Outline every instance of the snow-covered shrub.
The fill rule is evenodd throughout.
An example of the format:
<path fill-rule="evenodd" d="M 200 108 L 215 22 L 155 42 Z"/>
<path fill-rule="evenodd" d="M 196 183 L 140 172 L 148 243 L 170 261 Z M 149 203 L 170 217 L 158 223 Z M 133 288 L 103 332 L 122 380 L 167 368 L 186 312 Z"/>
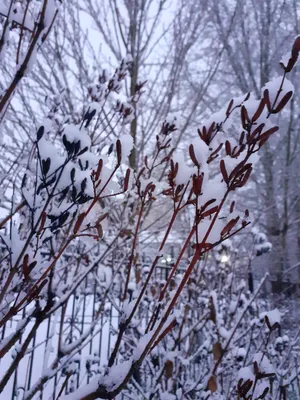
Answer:
<path fill-rule="evenodd" d="M 87 89 L 92 101 L 81 113 L 76 124 L 70 124 L 66 115 L 62 120 L 55 117 L 60 98 L 53 99 L 53 107 L 48 116 L 40 125 L 20 183 L 17 176 L 12 188 L 11 212 L 0 222 L 2 251 L 0 291 L 1 307 L 0 327 L 21 311 L 25 314 L 14 333 L 4 337 L 0 345 L 1 357 L 13 349 L 13 358 L 0 382 L 1 393 L 27 351 L 33 335 L 44 320 L 61 309 L 62 321 L 68 300 L 91 272 L 99 285 L 99 306 L 89 325 L 78 337 L 66 343 L 60 342 L 53 361 L 46 365 L 40 377 L 24 394 L 24 399 L 30 399 L 60 370 L 72 376 L 78 351 L 91 340 L 108 305 L 116 309 L 120 316 L 116 339 L 105 368 L 88 384 L 61 398 L 78 399 L 114 398 L 128 387 L 135 391 L 134 398 L 186 399 L 197 398 L 225 399 L 229 396 L 251 399 L 266 397 L 270 391 L 270 378 L 280 389 L 286 387 L 286 372 L 276 375 L 266 353 L 271 334 L 280 327 L 279 312 L 275 311 L 260 316 L 255 302 L 259 288 L 252 294 L 246 292 L 243 284 L 233 287 L 232 275 L 221 264 L 216 268 L 205 268 L 203 261 L 209 252 L 249 225 L 249 213 L 238 201 L 238 191 L 248 183 L 258 151 L 279 128 L 272 121 L 272 115 L 281 112 L 293 95 L 292 83 L 285 77 L 297 60 L 300 40 L 296 38 L 289 61 L 283 65 L 284 74 L 264 87 L 260 99 L 255 99 L 251 93 L 231 100 L 224 108 L 199 126 L 197 138 L 181 154 L 172 148 L 172 137 L 177 128 L 173 120 L 165 120 L 155 138 L 154 150 L 150 148 L 141 168 L 135 171 L 128 167 L 128 159 L 134 144 L 126 126 L 134 117 L 134 104 L 139 100 L 143 84 L 137 85 L 135 95 L 121 100 L 122 84 L 131 65 L 130 59 L 123 60 L 111 79 L 100 73 L 98 81 Z M 144 270 L 139 259 L 139 238 L 143 221 L 153 204 L 161 199 L 168 204 L 172 212 L 160 244 L 148 269 Z M 167 278 L 156 284 L 155 272 L 174 224 L 184 211 L 193 216 L 190 230 L 182 240 L 181 249 Z M 6 109 L 15 88 L 15 82 L 1 98 L 2 110 Z M 141 368 L 150 371 L 155 381 L 138 383 Z M 278 336 L 272 352 L 284 352 L 286 338 Z M 192 244 L 193 253 L 182 272 L 179 266 L 187 249 Z M 190 380 L 184 372 L 192 361 L 199 366 Z M 119 263 L 109 268 L 108 257 L 113 251 L 119 253 Z M 109 136 L 110 129 L 117 135 L 106 147 L 99 144 Z M 48 18 L 47 7 L 55 3 L 45 1 L 39 18 Z M 106 129 L 98 133 L 100 121 L 107 121 Z M 151 317 L 145 320 L 143 313 L 146 309 Z"/>

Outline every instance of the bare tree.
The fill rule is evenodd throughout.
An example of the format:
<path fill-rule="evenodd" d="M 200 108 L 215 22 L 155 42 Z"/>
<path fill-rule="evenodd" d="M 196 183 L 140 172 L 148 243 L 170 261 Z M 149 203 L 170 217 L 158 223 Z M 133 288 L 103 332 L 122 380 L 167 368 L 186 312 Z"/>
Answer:
<path fill-rule="evenodd" d="M 245 1 L 235 3 L 238 8 L 236 20 L 229 41 L 225 33 L 228 19 L 233 12 L 228 2 L 222 3 L 215 2 L 215 15 L 214 22 L 219 38 L 225 46 L 226 51 L 223 65 L 220 69 L 220 84 L 224 89 L 237 90 L 243 92 L 253 90 L 256 96 L 260 96 L 260 90 L 274 73 L 279 72 L 274 63 L 279 51 L 298 34 L 299 24 L 299 4 L 295 1 L 268 0 L 263 2 Z M 278 122 L 285 133 L 267 145 L 264 149 L 264 156 L 261 162 L 261 173 L 256 175 L 256 186 L 253 192 L 254 207 L 261 212 L 264 218 L 259 220 L 273 245 L 269 267 L 272 275 L 274 292 L 283 291 L 287 287 L 282 285 L 283 271 L 295 262 L 299 256 L 297 240 L 299 197 L 298 183 L 299 179 L 297 155 L 299 151 L 299 129 L 297 121 L 298 109 L 293 99 L 290 104 L 290 110 L 283 115 Z M 259 202 L 255 193 L 260 193 Z M 298 279 L 297 273 L 292 279 Z"/>

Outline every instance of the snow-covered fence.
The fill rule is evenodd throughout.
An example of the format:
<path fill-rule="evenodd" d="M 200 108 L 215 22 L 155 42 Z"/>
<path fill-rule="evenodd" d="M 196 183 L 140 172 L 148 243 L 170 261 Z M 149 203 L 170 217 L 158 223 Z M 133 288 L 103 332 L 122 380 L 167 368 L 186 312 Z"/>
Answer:
<path fill-rule="evenodd" d="M 7 400 L 18 400 L 32 398 L 38 400 L 55 400 L 62 394 L 70 393 L 84 384 L 88 384 L 95 374 L 101 373 L 107 364 L 111 351 L 114 346 L 120 319 L 120 313 L 109 300 L 105 304 L 105 310 L 97 324 L 91 337 L 84 347 L 79 347 L 76 355 L 72 358 L 72 362 L 60 371 L 50 376 L 47 367 L 53 361 L 60 347 L 68 347 L 69 343 L 74 343 L 94 321 L 101 298 L 101 294 L 98 289 L 98 284 L 92 273 L 85 279 L 81 288 L 70 297 L 65 310 L 59 308 L 55 315 L 51 315 L 40 324 L 31 339 L 26 353 L 19 363 L 16 369 L 0 395 Z M 26 308 L 3 325 L 0 333 L 0 341 L 13 335 L 19 328 L 28 312 Z M 34 322 L 30 322 L 26 326 L 15 348 L 6 354 L 0 362 L 0 376 L 4 375 L 9 364 L 33 327 Z M 157 283 L 166 281 L 172 267 L 162 264 L 157 266 L 155 275 Z M 137 378 L 142 386 L 148 386 L 155 379 L 146 368 L 141 368 Z M 148 309 L 143 309 L 140 318 L 145 327 L 149 322 L 151 315 Z M 41 381 L 44 377 L 48 377 L 37 392 L 31 397 L 32 390 L 37 382 Z M 193 377 L 197 372 L 197 361 L 190 365 L 189 378 Z M 128 399 L 125 394 L 119 398 Z M 121 306 L 121 299 L 116 303 Z M 146 263 L 144 267 L 146 271 L 148 267 Z M 2 347 L 5 342 L 1 342 Z M 185 374 L 187 379 L 187 370 Z"/>
<path fill-rule="evenodd" d="M 29 395 L 33 385 L 48 374 L 47 365 L 52 362 L 60 346 L 67 346 L 71 342 L 76 340 L 93 321 L 99 299 L 94 285 L 89 288 L 89 293 L 71 296 L 65 311 L 64 322 L 60 325 L 62 310 L 58 311 L 55 316 L 50 316 L 40 324 L 39 328 L 35 331 L 25 356 L 23 357 L 14 373 L 5 387 L 1 395 L 6 399 L 26 399 Z M 83 383 L 88 383 L 93 374 L 101 372 L 101 367 L 106 364 L 113 344 L 115 340 L 115 332 L 118 326 L 119 315 L 113 307 L 107 303 L 105 312 L 96 326 L 94 336 L 87 345 L 78 351 L 71 364 L 48 380 L 34 396 L 33 399 L 56 399 L 59 393 L 69 393 Z M 14 333 L 25 315 L 26 310 L 9 321 L 2 327 L 2 338 Z M 18 347 L 17 345 L 13 352 L 9 352 L 1 361 L 0 368 L 0 375 L 3 376 Z M 18 343 L 23 343 L 22 338 L 26 337 L 32 328 L 33 322 L 27 325 Z"/>

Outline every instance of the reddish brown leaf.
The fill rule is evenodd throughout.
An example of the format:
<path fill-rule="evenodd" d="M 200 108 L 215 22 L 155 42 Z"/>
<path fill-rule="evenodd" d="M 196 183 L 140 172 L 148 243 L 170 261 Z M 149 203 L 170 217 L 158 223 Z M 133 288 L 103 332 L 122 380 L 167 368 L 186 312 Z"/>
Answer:
<path fill-rule="evenodd" d="M 148 157 L 147 154 L 144 158 L 144 163 L 147 169 L 149 169 L 148 164 Z"/>
<path fill-rule="evenodd" d="M 180 165 L 176 162 L 174 170 L 174 176 L 176 176 L 178 172 L 179 166 Z"/>
<path fill-rule="evenodd" d="M 23 273 L 24 277 L 24 279 L 27 281 L 29 278 L 29 267 L 28 269 L 29 255 L 27 254 L 26 253 L 23 259 L 22 268 Z"/>
<path fill-rule="evenodd" d="M 210 296 L 210 319 L 215 325 L 216 321 L 216 313 L 215 306 L 213 300 L 212 296 L 211 298 Z"/>
<path fill-rule="evenodd" d="M 259 148 L 261 148 L 268 139 L 268 137 L 267 137 L 263 139 L 259 142 Z"/>
<path fill-rule="evenodd" d="M 96 172 L 95 179 L 98 180 L 100 176 L 103 165 L 103 161 L 101 158 L 98 163 L 97 171 Z"/>
<path fill-rule="evenodd" d="M 141 279 L 141 270 L 136 270 L 135 274 L 136 282 L 137 283 L 139 283 Z"/>
<path fill-rule="evenodd" d="M 280 328 L 280 324 L 277 322 L 275 322 L 272 326 L 267 315 L 265 317 L 265 321 L 267 325 L 271 332 L 272 331 L 273 331 L 278 328 L 279 330 Z"/>
<path fill-rule="evenodd" d="M 288 73 L 289 72 L 292 70 L 296 63 L 299 55 L 300 47 L 300 38 L 299 36 L 295 39 L 291 53 L 291 56 L 286 66 L 281 62 L 280 63 L 280 64 L 284 70 L 284 71 Z"/>
<path fill-rule="evenodd" d="M 251 122 L 247 111 L 245 106 L 243 105 L 242 104 L 241 111 L 241 120 L 243 128 L 244 128 Z"/>
<path fill-rule="evenodd" d="M 210 137 L 212 133 L 215 128 L 215 122 L 213 122 L 209 128 L 208 131 L 208 136 Z"/>
<path fill-rule="evenodd" d="M 98 224 L 102 222 L 108 215 L 107 211 L 106 213 L 105 213 L 98 218 L 96 224 Z"/>
<path fill-rule="evenodd" d="M 40 226 L 38 230 L 38 233 L 41 233 L 42 229 L 43 230 L 45 223 L 47 215 L 45 211 L 43 211 L 42 214 L 41 219 Z"/>
<path fill-rule="evenodd" d="M 219 143 L 221 144 L 217 147 L 218 148 L 214 150 L 210 155 L 211 156 L 212 156 L 219 152 L 223 146 L 223 143 Z"/>
<path fill-rule="evenodd" d="M 257 109 L 252 118 L 252 122 L 255 122 L 261 115 L 264 109 L 265 105 L 266 105 L 265 100 L 263 97 L 260 101 L 260 103 Z"/>
<path fill-rule="evenodd" d="M 205 212 L 204 211 L 209 205 L 213 204 L 216 200 L 217 199 L 211 199 L 205 203 L 201 208 L 201 212 Z"/>
<path fill-rule="evenodd" d="M 251 164 L 247 164 L 246 167 L 248 167 L 246 171 L 242 177 L 241 176 L 240 181 L 235 184 L 236 187 L 240 187 L 240 188 L 244 186 L 247 182 L 252 172 L 252 166 L 249 165 Z"/>
<path fill-rule="evenodd" d="M 259 140 L 260 140 L 259 146 L 261 147 L 263 143 L 265 143 L 266 139 L 267 141 L 269 137 L 273 134 L 279 130 L 279 127 L 277 126 L 275 126 L 269 129 L 259 136 Z"/>
<path fill-rule="evenodd" d="M 37 264 L 37 261 L 33 261 L 33 262 L 29 264 L 28 269 L 29 275 L 31 272 Z"/>
<path fill-rule="evenodd" d="M 195 205 L 197 203 L 197 199 L 192 199 L 194 200 L 189 200 L 185 203 L 187 204 L 190 204 Z"/>
<path fill-rule="evenodd" d="M 154 191 L 156 186 L 151 182 L 145 187 L 144 193 L 145 195 L 149 192 L 153 192 Z"/>
<path fill-rule="evenodd" d="M 193 175 L 193 191 L 196 196 L 200 195 L 201 193 L 203 178 L 200 174 L 200 176 Z"/>
<path fill-rule="evenodd" d="M 188 304 L 187 303 L 184 307 L 184 314 L 186 317 L 189 313 L 191 309 L 191 306 Z"/>
<path fill-rule="evenodd" d="M 125 175 L 124 184 L 124 191 L 126 192 L 128 189 L 130 174 L 130 169 L 128 168 Z"/>
<path fill-rule="evenodd" d="M 168 359 L 165 363 L 165 374 L 167 379 L 171 378 L 173 375 L 173 362 L 169 360 Z"/>
<path fill-rule="evenodd" d="M 247 220 L 242 220 L 242 224 L 241 222 L 243 228 L 244 228 L 251 223 L 246 221 Z"/>
<path fill-rule="evenodd" d="M 247 165 L 249 165 L 250 164 L 244 165 L 246 160 L 243 160 L 235 166 L 235 167 L 230 174 L 229 177 L 230 181 L 233 177 L 237 177 L 240 173 L 241 174 L 247 169 Z"/>
<path fill-rule="evenodd" d="M 262 124 L 261 124 L 254 129 L 250 135 L 249 134 L 248 142 L 253 139 L 262 132 L 263 129 L 265 125 L 263 122 Z"/>
<path fill-rule="evenodd" d="M 200 164 L 199 164 L 197 159 L 195 155 L 194 148 L 193 144 L 190 144 L 189 148 L 189 152 L 191 159 L 196 166 L 199 167 L 200 167 Z"/>
<path fill-rule="evenodd" d="M 273 109 L 272 113 L 274 114 L 278 113 L 285 107 L 292 97 L 293 95 L 293 91 L 289 91 L 289 92 L 285 94 L 275 109 Z"/>
<path fill-rule="evenodd" d="M 232 157 L 237 157 L 237 155 L 239 152 L 239 150 L 237 146 L 235 146 L 232 150 L 232 155 L 231 153 Z"/>
<path fill-rule="evenodd" d="M 207 161 L 208 164 L 212 161 L 217 157 L 218 157 L 219 154 L 218 153 L 223 146 L 223 143 L 220 143 L 220 144 L 217 149 L 216 149 L 212 152 L 211 152 Z"/>
<path fill-rule="evenodd" d="M 260 371 L 259 370 L 258 364 L 257 361 L 254 361 L 253 365 L 254 369 L 254 374 L 257 375 L 258 375 Z"/>
<path fill-rule="evenodd" d="M 171 188 L 169 189 L 167 189 L 162 192 L 162 194 L 167 195 L 165 196 L 169 196 L 172 195 L 172 191 L 173 192 Z"/>
<path fill-rule="evenodd" d="M 251 92 L 250 93 L 249 91 L 245 97 L 244 102 L 248 100 L 250 98 Z"/>
<path fill-rule="evenodd" d="M 245 397 L 247 393 L 251 388 L 253 384 L 253 381 L 249 379 L 247 380 L 243 383 L 243 379 L 240 379 L 238 383 L 238 389 L 239 395 Z"/>
<path fill-rule="evenodd" d="M 98 235 L 98 239 L 101 239 L 103 236 L 103 229 L 101 224 L 98 224 L 96 227 Z"/>
<path fill-rule="evenodd" d="M 178 171 L 178 163 L 173 164 L 175 163 L 174 162 L 172 158 L 170 161 L 170 169 L 169 178 L 172 182 L 176 176 Z"/>
<path fill-rule="evenodd" d="M 116 143 L 117 160 L 117 162 L 118 166 L 119 165 L 121 164 L 122 156 L 122 148 L 121 141 L 118 139 Z"/>
<path fill-rule="evenodd" d="M 80 213 L 78 217 L 74 227 L 73 232 L 75 235 L 79 230 L 81 225 L 85 217 L 85 212 L 81 212 L 83 213 Z"/>
<path fill-rule="evenodd" d="M 175 177 L 174 172 L 175 166 L 174 161 L 172 158 L 170 161 L 170 171 L 171 169 L 170 173 L 171 173 L 173 177 Z"/>
<path fill-rule="evenodd" d="M 213 393 L 215 393 L 217 390 L 217 384 L 215 376 L 211 376 L 209 379 L 207 387 L 208 391 L 209 390 Z"/>
<path fill-rule="evenodd" d="M 225 146 L 226 155 L 229 155 L 230 157 L 231 153 L 231 146 L 229 141 L 227 140 L 226 139 Z"/>
<path fill-rule="evenodd" d="M 279 63 L 280 65 L 286 73 L 290 72 L 293 68 L 296 63 L 298 56 L 297 57 L 293 57 L 291 53 L 291 56 L 286 66 L 281 62 Z"/>
<path fill-rule="evenodd" d="M 266 387 L 260 397 L 262 400 L 265 399 L 265 398 L 267 395 L 269 391 L 269 387 Z"/>
<path fill-rule="evenodd" d="M 139 180 L 146 168 L 144 167 L 143 167 L 138 174 L 136 180 L 139 181 Z"/>
<path fill-rule="evenodd" d="M 234 102 L 234 101 L 235 100 L 231 99 L 227 108 L 226 112 L 226 116 L 228 117 L 231 111 L 232 106 Z"/>
<path fill-rule="evenodd" d="M 121 230 L 120 233 L 120 237 L 126 237 L 124 236 L 130 237 L 132 234 L 132 230 L 128 229 L 125 229 L 125 228 Z"/>
<path fill-rule="evenodd" d="M 242 145 L 244 141 L 245 136 L 245 132 L 243 131 L 242 130 L 239 140 L 239 145 Z"/>
<path fill-rule="evenodd" d="M 229 179 L 228 174 L 226 169 L 224 160 L 222 159 L 220 162 L 220 169 L 224 180 L 227 185 L 229 183 Z"/>
<path fill-rule="evenodd" d="M 215 362 L 216 361 L 220 359 L 221 358 L 223 354 L 223 350 L 220 342 L 215 342 L 213 346 L 213 351 L 212 349 L 214 358 Z"/>
<path fill-rule="evenodd" d="M 170 155 L 169 155 L 165 157 L 164 157 L 161 162 L 161 164 L 166 162 L 170 160 Z"/>
<path fill-rule="evenodd" d="M 175 192 L 175 196 L 178 196 L 182 190 L 183 190 L 184 186 L 185 185 L 181 184 L 177 186 Z"/>
<path fill-rule="evenodd" d="M 300 51 L 300 36 L 297 36 L 295 40 L 293 45 L 292 50 L 293 55 L 298 55 Z"/>
<path fill-rule="evenodd" d="M 207 131 L 205 125 L 202 129 L 202 133 L 200 129 L 198 129 L 198 134 L 200 138 L 204 141 L 207 139 Z"/>
<path fill-rule="evenodd" d="M 217 212 L 217 211 L 219 207 L 217 206 L 214 207 L 208 210 L 201 214 L 201 217 L 204 218 L 213 214 L 216 212 Z"/>
<path fill-rule="evenodd" d="M 265 99 L 265 104 L 267 105 L 268 111 L 271 111 L 271 104 L 269 94 L 269 90 L 267 89 L 265 89 L 263 95 L 264 101 Z"/>
<path fill-rule="evenodd" d="M 231 231 L 237 223 L 240 217 L 239 216 L 235 218 L 230 220 L 222 230 L 220 235 L 222 236 L 220 237 L 223 237 Z"/>

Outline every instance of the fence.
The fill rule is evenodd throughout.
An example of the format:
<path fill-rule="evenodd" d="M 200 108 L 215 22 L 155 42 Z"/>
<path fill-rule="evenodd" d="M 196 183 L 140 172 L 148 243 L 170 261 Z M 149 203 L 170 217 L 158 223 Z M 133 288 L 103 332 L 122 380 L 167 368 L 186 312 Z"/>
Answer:
<path fill-rule="evenodd" d="M 70 344 L 75 342 L 82 335 L 95 319 L 99 302 L 98 283 L 89 275 L 84 282 L 85 290 L 76 292 L 69 299 L 63 316 L 61 307 L 55 314 L 42 322 L 34 334 L 25 355 L 21 360 L 15 372 L 11 377 L 0 396 L 4 400 L 23 400 L 27 399 L 56 400 L 61 393 L 70 393 L 78 387 L 87 383 L 97 374 L 101 372 L 108 359 L 111 349 L 115 342 L 118 329 L 120 315 L 115 306 L 108 302 L 105 305 L 105 310 L 94 329 L 91 337 L 72 359 L 72 363 L 60 372 L 50 375 L 50 366 L 55 362 L 55 358 L 61 347 L 67 348 Z M 26 310 L 5 324 L 0 334 L 1 341 L 10 334 L 15 332 L 18 324 L 25 316 Z M 0 377 L 3 377 L 8 367 L 12 362 L 22 341 L 21 337 L 17 346 L 0 361 Z M 170 270 L 169 265 L 161 265 L 156 267 L 156 278 L 163 281 L 167 278 Z M 34 325 L 34 320 L 26 326 L 22 336 L 27 337 Z M 144 317 L 146 324 L 148 317 L 147 313 Z M 52 378 L 43 381 L 44 376 Z M 40 387 L 34 395 L 35 387 Z M 121 399 L 126 399 L 126 395 L 122 395 Z"/>
<path fill-rule="evenodd" d="M 95 280 L 92 274 L 87 276 L 83 284 L 70 298 L 63 313 L 61 308 L 57 310 L 56 314 L 43 321 L 35 332 L 25 355 L 21 360 L 15 372 L 11 377 L 0 396 L 0 400 L 56 400 L 61 393 L 70 393 L 78 387 L 90 382 L 93 377 L 102 372 L 115 342 L 119 324 L 120 313 L 116 304 L 106 302 L 105 309 L 85 345 L 79 348 L 76 354 L 71 357 L 72 363 L 66 363 L 66 367 L 58 372 L 54 369 L 49 368 L 55 361 L 60 348 L 67 348 L 73 343 L 88 329 L 95 318 L 100 300 L 99 282 Z M 24 318 L 26 309 L 6 324 L 0 332 L 0 339 L 2 339 L 15 331 L 19 322 Z M 12 351 L 3 357 L 0 363 L 0 377 L 3 377 L 8 367 L 12 362 L 22 342 L 21 337 L 18 345 Z M 166 263 L 156 267 L 156 282 L 165 281 L 168 277 L 171 267 Z M 190 377 L 197 375 L 197 361 L 191 365 Z M 33 327 L 34 321 L 26 326 L 23 336 L 27 336 Z M 142 369 L 140 379 L 147 379 L 147 374 Z M 150 316 L 147 312 L 143 316 L 145 324 Z M 144 259 L 143 268 L 147 269 L 147 259 Z M 120 399 L 127 399 L 127 395 L 121 394 Z M 43 376 L 47 378 L 43 382 Z"/>

